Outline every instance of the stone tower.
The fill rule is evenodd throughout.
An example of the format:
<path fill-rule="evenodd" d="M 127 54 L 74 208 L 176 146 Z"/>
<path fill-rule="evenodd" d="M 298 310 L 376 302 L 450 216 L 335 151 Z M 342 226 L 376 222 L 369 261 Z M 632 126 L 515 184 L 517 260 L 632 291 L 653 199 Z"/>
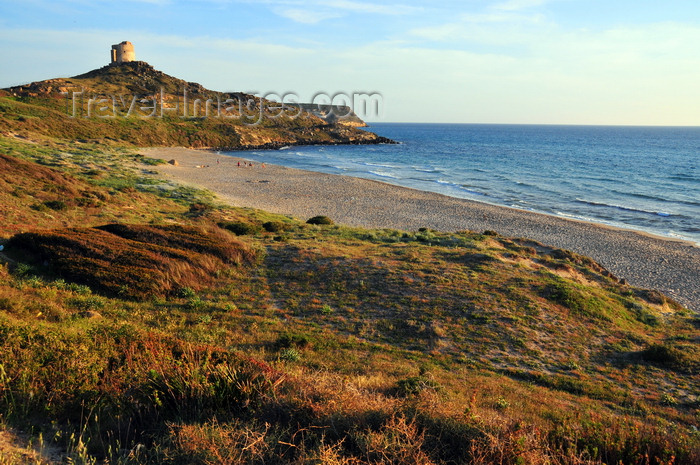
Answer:
<path fill-rule="evenodd" d="M 119 44 L 112 45 L 111 52 L 111 65 L 127 62 L 135 61 L 134 47 L 132 43 L 128 41 L 124 41 Z"/>

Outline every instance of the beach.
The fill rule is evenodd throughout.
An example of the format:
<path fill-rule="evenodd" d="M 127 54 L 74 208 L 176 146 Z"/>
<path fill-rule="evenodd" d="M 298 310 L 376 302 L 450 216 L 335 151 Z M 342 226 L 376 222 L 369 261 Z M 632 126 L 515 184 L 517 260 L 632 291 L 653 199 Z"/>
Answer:
<path fill-rule="evenodd" d="M 274 165 L 263 166 L 255 162 L 248 167 L 244 152 L 237 156 L 221 155 L 211 151 L 180 148 L 147 148 L 140 151 L 145 156 L 177 161 L 178 165 L 160 165 L 154 168 L 165 177 L 182 184 L 206 188 L 217 194 L 221 200 L 233 206 L 256 208 L 305 220 L 315 215 L 326 215 L 341 224 L 371 228 L 390 228 L 414 231 L 422 227 L 449 232 L 464 230 L 479 231 L 492 230 L 506 236 L 524 237 L 591 257 L 617 276 L 634 286 L 659 290 L 696 312 L 700 312 L 700 249 L 693 243 L 668 239 L 639 232 L 483 203 L 357 178 L 300 170 Z"/>

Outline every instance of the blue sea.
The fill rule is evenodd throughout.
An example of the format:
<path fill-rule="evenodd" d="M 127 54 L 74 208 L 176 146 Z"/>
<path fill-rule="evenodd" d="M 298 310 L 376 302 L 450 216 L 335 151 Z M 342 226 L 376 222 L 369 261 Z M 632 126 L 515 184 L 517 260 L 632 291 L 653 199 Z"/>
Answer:
<path fill-rule="evenodd" d="M 253 160 L 326 173 L 360 177 L 482 202 L 643 231 L 667 237 L 689 240 L 700 244 L 700 128 L 507 125 L 484 125 L 377 123 L 368 130 L 397 141 L 400 145 L 291 147 L 280 150 L 247 152 L 237 155 Z"/>

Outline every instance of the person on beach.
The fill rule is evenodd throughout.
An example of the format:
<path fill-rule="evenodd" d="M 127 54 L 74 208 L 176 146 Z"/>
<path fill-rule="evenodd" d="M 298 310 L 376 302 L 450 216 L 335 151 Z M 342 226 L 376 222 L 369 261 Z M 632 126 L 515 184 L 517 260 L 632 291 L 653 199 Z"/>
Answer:
<path fill-rule="evenodd" d="M 241 165 L 240 161 L 238 161 L 238 167 L 242 166 Z"/>

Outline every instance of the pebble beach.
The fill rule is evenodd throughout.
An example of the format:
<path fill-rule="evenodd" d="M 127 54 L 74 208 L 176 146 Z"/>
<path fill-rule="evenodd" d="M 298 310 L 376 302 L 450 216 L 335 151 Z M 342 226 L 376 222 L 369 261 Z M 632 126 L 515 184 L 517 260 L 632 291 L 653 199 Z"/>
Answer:
<path fill-rule="evenodd" d="M 524 237 L 591 257 L 617 276 L 634 286 L 659 290 L 696 312 L 700 312 L 700 247 L 690 242 L 669 239 L 629 230 L 477 202 L 358 178 L 313 172 L 273 165 L 264 166 L 255 162 L 250 167 L 242 152 L 239 157 L 219 154 L 211 151 L 180 148 L 147 148 L 140 151 L 145 156 L 177 161 L 177 165 L 159 165 L 155 169 L 166 178 L 182 184 L 205 188 L 217 194 L 220 200 L 233 206 L 255 208 L 295 217 L 304 220 L 317 215 L 326 215 L 341 224 L 371 228 L 391 228 L 413 231 L 423 227 L 444 231 L 472 230 L 477 231 L 492 230 L 507 236 Z"/>

